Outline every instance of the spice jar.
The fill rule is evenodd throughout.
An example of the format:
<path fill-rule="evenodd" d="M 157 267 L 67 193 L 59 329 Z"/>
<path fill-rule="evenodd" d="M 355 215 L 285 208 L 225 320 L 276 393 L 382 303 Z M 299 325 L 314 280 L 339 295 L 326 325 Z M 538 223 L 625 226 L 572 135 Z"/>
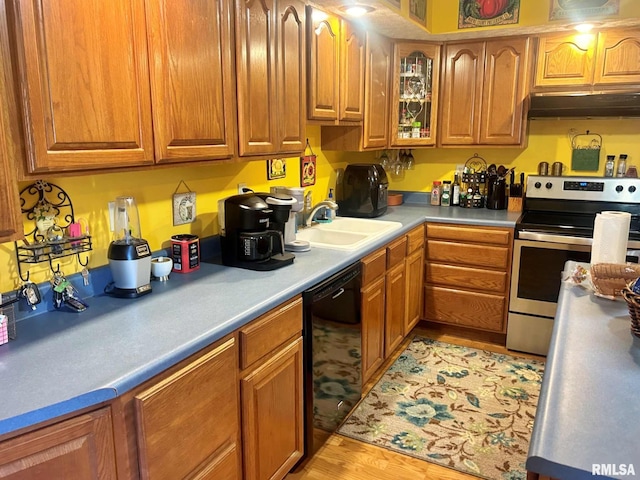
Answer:
<path fill-rule="evenodd" d="M 444 181 L 442 187 L 442 192 L 441 196 L 440 203 L 443 206 L 450 206 L 451 202 L 451 181 Z"/>
<path fill-rule="evenodd" d="M 441 189 L 441 182 L 439 181 L 434 181 L 433 184 L 431 194 L 431 205 L 438 206 L 440 205 Z"/>

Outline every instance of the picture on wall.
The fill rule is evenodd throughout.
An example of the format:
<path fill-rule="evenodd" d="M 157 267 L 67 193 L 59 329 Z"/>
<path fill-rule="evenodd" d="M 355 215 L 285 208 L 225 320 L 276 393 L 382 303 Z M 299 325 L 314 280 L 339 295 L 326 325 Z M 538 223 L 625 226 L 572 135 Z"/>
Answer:
<path fill-rule="evenodd" d="M 551 0 L 551 6 L 549 20 L 580 20 L 584 18 L 617 15 L 619 11 L 619 0 Z"/>
<path fill-rule="evenodd" d="M 458 28 L 486 27 L 500 25 L 515 24 L 519 22 L 520 0 L 459 0 L 459 15 Z"/>
<path fill-rule="evenodd" d="M 410 18 L 414 20 L 422 25 L 426 25 L 426 0 L 410 0 L 409 7 L 409 12 Z"/>

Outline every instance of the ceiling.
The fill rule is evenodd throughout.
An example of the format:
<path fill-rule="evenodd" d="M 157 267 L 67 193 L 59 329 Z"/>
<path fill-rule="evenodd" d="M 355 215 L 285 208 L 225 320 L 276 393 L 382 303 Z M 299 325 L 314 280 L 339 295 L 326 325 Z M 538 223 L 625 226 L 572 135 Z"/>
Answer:
<path fill-rule="evenodd" d="M 517 25 L 512 28 L 491 29 L 485 30 L 474 29 L 470 31 L 434 35 L 411 20 L 404 17 L 395 11 L 375 1 L 361 1 L 357 3 L 374 5 L 376 10 L 360 19 L 349 18 L 352 22 L 360 24 L 367 28 L 393 39 L 434 41 L 445 41 L 475 38 L 537 34 L 558 31 L 565 31 L 569 28 L 564 24 L 554 23 L 536 26 L 522 27 Z M 348 18 L 342 8 L 346 4 L 354 4 L 355 0 L 308 0 L 309 4 L 328 13 Z M 615 27 L 619 28 L 640 26 L 640 18 L 621 19 L 616 19 L 598 22 L 600 28 Z"/>

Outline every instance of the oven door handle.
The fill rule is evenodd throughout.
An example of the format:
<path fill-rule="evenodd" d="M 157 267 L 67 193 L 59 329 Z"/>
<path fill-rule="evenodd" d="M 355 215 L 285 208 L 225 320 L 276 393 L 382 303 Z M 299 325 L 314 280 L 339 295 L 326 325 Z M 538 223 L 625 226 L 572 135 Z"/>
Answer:
<path fill-rule="evenodd" d="M 527 231 L 518 231 L 518 238 L 524 240 L 543 241 L 555 243 L 575 245 L 582 245 L 591 246 L 593 242 L 593 239 L 588 237 L 579 237 L 564 235 L 559 235 Z"/>

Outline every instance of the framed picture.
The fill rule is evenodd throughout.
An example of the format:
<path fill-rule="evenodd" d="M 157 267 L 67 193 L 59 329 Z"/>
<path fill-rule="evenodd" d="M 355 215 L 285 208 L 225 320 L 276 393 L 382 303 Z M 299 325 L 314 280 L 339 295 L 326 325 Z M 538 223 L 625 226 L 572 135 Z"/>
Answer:
<path fill-rule="evenodd" d="M 306 155 L 300 157 L 300 186 L 303 187 L 315 185 L 316 177 L 316 154 Z"/>
<path fill-rule="evenodd" d="M 286 177 L 286 159 L 267 159 L 267 174 L 268 180 L 279 179 Z"/>
<path fill-rule="evenodd" d="M 191 191 L 184 193 L 175 193 L 173 196 L 173 225 L 175 226 L 194 222 L 196 217 L 196 193 Z"/>
<path fill-rule="evenodd" d="M 459 0 L 459 6 L 458 29 L 513 24 L 519 23 L 520 0 Z"/>
<path fill-rule="evenodd" d="M 409 0 L 409 14 L 410 18 L 422 25 L 426 25 L 426 0 Z"/>
<path fill-rule="evenodd" d="M 569 20 L 576 21 L 585 18 L 617 15 L 619 12 L 619 0 L 551 0 L 551 4 L 549 20 Z"/>

